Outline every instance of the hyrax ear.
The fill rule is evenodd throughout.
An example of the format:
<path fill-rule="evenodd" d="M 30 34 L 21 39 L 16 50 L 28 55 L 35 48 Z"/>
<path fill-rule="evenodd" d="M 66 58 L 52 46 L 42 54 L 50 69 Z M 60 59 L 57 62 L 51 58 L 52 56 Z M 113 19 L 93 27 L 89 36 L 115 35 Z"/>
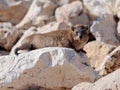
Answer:
<path fill-rule="evenodd" d="M 89 28 L 89 26 L 87 25 L 81 25 L 81 29 L 85 29 L 88 30 Z"/>

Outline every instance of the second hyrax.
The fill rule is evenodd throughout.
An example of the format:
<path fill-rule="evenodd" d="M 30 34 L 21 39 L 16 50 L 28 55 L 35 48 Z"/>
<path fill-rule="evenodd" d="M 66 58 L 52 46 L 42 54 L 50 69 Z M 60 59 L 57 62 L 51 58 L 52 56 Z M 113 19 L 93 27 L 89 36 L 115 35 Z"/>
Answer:
<path fill-rule="evenodd" d="M 47 33 L 41 34 L 39 33 L 31 35 L 22 40 L 21 45 L 17 47 L 16 46 L 15 52 L 16 56 L 18 54 L 18 50 L 29 50 L 34 48 L 35 49 L 47 47 L 63 47 L 72 48 L 77 51 L 81 50 L 83 47 L 87 42 L 89 38 L 89 34 L 88 36 L 89 32 L 88 27 L 87 25 L 82 25 L 81 24 L 73 26 L 71 30 L 60 30 L 54 31 Z"/>

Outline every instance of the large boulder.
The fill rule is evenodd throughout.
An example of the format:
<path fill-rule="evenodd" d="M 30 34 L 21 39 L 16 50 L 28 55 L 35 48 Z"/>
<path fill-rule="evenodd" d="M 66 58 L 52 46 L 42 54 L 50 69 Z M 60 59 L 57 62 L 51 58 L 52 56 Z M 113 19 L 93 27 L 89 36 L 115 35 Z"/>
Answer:
<path fill-rule="evenodd" d="M 120 88 L 120 69 L 119 69 L 114 72 L 100 79 L 94 83 L 89 83 L 87 82 L 81 83 L 72 88 L 72 90 L 119 90 Z"/>
<path fill-rule="evenodd" d="M 112 15 L 108 15 L 104 17 L 100 17 L 96 20 L 98 21 L 94 21 L 90 29 L 91 29 L 91 33 L 93 34 L 97 41 L 103 42 L 110 45 L 118 46 L 120 43 L 118 39 L 117 40 L 117 35 L 116 24 L 115 20 L 114 20 Z"/>
<path fill-rule="evenodd" d="M 85 6 L 89 11 L 90 13 L 96 16 L 104 16 L 108 14 L 110 14 L 112 15 L 118 12 L 116 11 L 115 6 L 116 0 L 83 0 L 83 2 Z M 120 0 L 118 0 L 118 1 L 119 1 Z M 117 8 L 117 5 L 116 6 Z"/>
<path fill-rule="evenodd" d="M 96 69 L 100 74 L 100 75 L 104 75 L 103 76 L 108 74 L 120 68 L 120 46 L 118 47 L 104 58 L 104 59 L 100 66 Z"/>
<path fill-rule="evenodd" d="M 55 12 L 55 16 L 57 21 L 59 22 L 66 21 L 64 22 L 69 22 L 74 25 L 79 23 L 84 24 L 88 24 L 89 20 L 87 14 L 86 13 L 82 13 L 81 15 L 81 13 L 83 9 L 83 5 L 82 5 L 81 1 L 74 1 L 74 2 L 67 4 L 66 4 L 62 6 L 57 8 Z"/>
<path fill-rule="evenodd" d="M 90 63 L 93 68 L 97 68 L 100 64 L 101 66 L 101 64 L 103 61 L 103 60 L 115 47 L 108 45 L 102 42 L 94 41 L 90 42 L 89 42 L 84 46 L 84 50 L 88 53 L 86 53 L 89 59 L 90 59 Z"/>
<path fill-rule="evenodd" d="M 52 16 L 53 18 L 54 11 L 56 7 L 56 3 L 55 5 L 52 1 L 48 0 L 33 0 L 32 4 L 29 9 L 26 15 L 21 22 L 17 25 L 15 26 L 18 28 L 22 28 L 27 29 L 32 25 L 34 24 L 34 26 L 36 22 L 37 22 L 37 25 L 39 25 L 38 23 L 43 22 L 45 21 L 46 23 L 48 19 L 49 20 Z M 38 20 L 41 22 L 35 21 L 37 20 L 38 16 L 39 18 L 42 17 L 40 18 L 46 17 L 43 19 Z M 45 19 L 48 18 L 47 20 Z M 43 23 L 42 25 L 44 25 Z M 41 26 L 41 23 L 40 25 Z"/>
<path fill-rule="evenodd" d="M 39 33 L 45 33 L 57 30 L 65 30 L 69 29 L 67 30 L 71 29 L 71 25 L 69 23 L 63 22 L 52 22 L 48 24 L 41 27 L 38 27 L 37 30 Z"/>
<path fill-rule="evenodd" d="M 14 24 L 18 24 L 22 19 L 26 13 L 31 3 L 31 1 L 21 1 L 13 2 L 5 0 L 0 0 L 0 21 L 5 22 L 10 22 Z M 18 13 L 15 13 L 16 12 Z"/>
<path fill-rule="evenodd" d="M 117 14 L 120 10 L 120 0 L 116 0 L 115 5 L 115 10 Z"/>
<path fill-rule="evenodd" d="M 14 45 L 18 39 L 19 39 L 22 34 L 22 30 L 19 30 L 14 27 L 11 23 L 0 23 L 0 47 L 2 47 L 7 50 L 11 50 L 11 49 Z"/>
<path fill-rule="evenodd" d="M 23 85 L 35 85 L 50 89 L 54 89 L 56 90 L 58 89 L 71 88 L 75 85 L 79 83 L 87 81 L 88 82 L 93 82 L 99 78 L 99 76 L 90 66 L 88 59 L 85 54 L 81 53 L 78 55 L 73 49 L 65 48 L 52 47 L 48 47 L 48 48 L 39 49 L 37 50 L 31 51 L 27 53 L 23 53 L 18 56 L 10 55 L 12 56 L 4 56 L 0 57 L 0 86 L 4 86 L 8 85 L 8 89 L 9 87 L 18 88 L 24 88 Z M 17 90 L 16 88 L 15 90 Z"/>

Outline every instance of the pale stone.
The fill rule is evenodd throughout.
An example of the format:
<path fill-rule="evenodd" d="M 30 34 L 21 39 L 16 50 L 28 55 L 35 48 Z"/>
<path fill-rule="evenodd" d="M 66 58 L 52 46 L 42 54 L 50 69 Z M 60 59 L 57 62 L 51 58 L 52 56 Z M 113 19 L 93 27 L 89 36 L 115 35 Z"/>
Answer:
<path fill-rule="evenodd" d="M 73 18 L 69 18 L 69 20 L 67 22 L 71 23 L 72 25 L 81 24 L 89 25 L 90 22 L 87 14 L 85 13 L 84 13 L 80 14 L 80 15 Z"/>
<path fill-rule="evenodd" d="M 81 53 L 79 56 L 73 49 L 66 48 L 50 47 L 41 49 L 31 51 L 27 53 L 23 53 L 18 56 L 4 56 L 0 57 L 0 86 L 9 85 L 7 84 L 11 83 L 9 87 L 13 87 L 15 88 L 20 87 L 24 85 L 31 85 L 31 84 L 40 86 L 46 88 L 51 89 L 55 89 L 55 90 L 63 88 L 71 88 L 75 85 L 79 83 L 87 81 L 88 82 L 93 82 L 98 79 L 99 75 L 91 68 L 88 59 L 85 54 Z"/>
<path fill-rule="evenodd" d="M 101 65 L 96 69 L 99 73 L 100 75 L 104 75 L 103 76 L 108 74 L 120 68 L 120 46 L 118 46 L 118 47 L 105 57 Z"/>
<path fill-rule="evenodd" d="M 38 33 L 37 28 L 36 27 L 32 27 L 30 28 L 24 32 L 24 33 L 14 46 L 12 48 L 10 52 L 10 55 L 13 55 L 15 51 L 15 48 L 21 44 L 22 40 L 28 36 L 32 35 L 33 34 Z"/>
<path fill-rule="evenodd" d="M 19 37 L 20 39 L 20 37 L 22 34 L 22 30 L 19 30 L 14 27 L 11 23 L 0 23 L 0 46 L 6 49 L 6 50 L 10 50 L 16 42 Z"/>
<path fill-rule="evenodd" d="M 117 36 L 116 24 L 114 20 L 112 15 L 108 15 L 104 17 L 99 17 L 97 21 L 94 21 L 90 29 L 91 29 L 91 33 L 93 34 L 97 41 L 103 42 L 107 44 L 112 45 L 118 46 L 120 44 L 119 39 L 118 41 L 116 34 Z"/>
<path fill-rule="evenodd" d="M 83 0 L 83 2 L 85 6 L 90 12 L 92 14 L 98 16 L 106 16 L 108 14 L 112 14 L 110 15 L 116 14 L 116 11 L 115 6 L 116 0 Z"/>
<path fill-rule="evenodd" d="M 111 46 L 101 42 L 95 41 L 91 41 L 93 42 L 89 42 L 84 46 L 84 50 L 88 53 L 86 53 L 89 59 L 90 59 L 90 63 L 93 68 L 97 68 L 100 64 L 101 66 L 101 62 L 102 63 L 104 58 L 111 52 L 114 47 Z"/>
<path fill-rule="evenodd" d="M 119 40 L 120 40 L 120 22 L 119 20 L 117 27 L 117 31 Z"/>
<path fill-rule="evenodd" d="M 79 15 L 83 8 L 82 3 L 79 1 L 75 1 L 69 4 L 67 4 L 57 8 L 55 12 L 55 16 L 57 21 L 62 22 L 63 21 L 67 21 L 71 18 L 73 18 Z"/>
<path fill-rule="evenodd" d="M 56 21 L 55 16 L 49 16 L 51 17 L 45 16 L 40 16 L 36 17 L 33 21 L 33 25 L 36 26 L 40 26 L 41 27 L 48 24 L 52 22 L 55 22 Z"/>
<path fill-rule="evenodd" d="M 40 17 L 44 16 L 48 17 L 53 16 L 54 11 L 56 7 L 56 5 L 52 2 L 49 0 L 34 0 L 32 3 L 32 4 L 27 13 L 21 22 L 17 25 L 15 26 L 18 28 L 22 28 L 27 29 L 31 26 L 33 25 L 34 21 L 36 18 L 42 16 Z"/>
<path fill-rule="evenodd" d="M 117 14 L 120 10 L 120 0 L 116 0 L 115 5 L 115 10 Z"/>
<path fill-rule="evenodd" d="M 60 6 L 73 2 L 78 0 L 50 0 L 53 2 L 57 5 Z"/>
<path fill-rule="evenodd" d="M 9 1 L 9 3 L 6 2 L 6 0 L 0 0 L 1 2 L 0 3 L 2 2 L 3 2 L 5 3 L 2 3 L 2 7 L 1 4 L 0 5 L 0 21 L 5 22 L 10 22 L 14 24 L 18 24 L 22 19 L 26 13 L 31 3 L 31 1 L 20 1 L 17 3 L 15 3 L 11 5 Z"/>
<path fill-rule="evenodd" d="M 114 72 L 100 79 L 94 83 L 93 84 L 91 83 L 86 82 L 82 83 L 79 84 L 73 87 L 72 90 L 119 90 L 120 88 L 120 76 L 119 78 L 120 74 L 120 69 L 119 69 Z"/>
<path fill-rule="evenodd" d="M 70 23 L 62 22 L 52 22 L 48 24 L 47 25 L 40 27 L 37 28 L 38 32 L 41 33 L 45 33 L 57 30 L 64 30 L 69 29 L 67 30 L 71 29 L 71 24 Z"/>

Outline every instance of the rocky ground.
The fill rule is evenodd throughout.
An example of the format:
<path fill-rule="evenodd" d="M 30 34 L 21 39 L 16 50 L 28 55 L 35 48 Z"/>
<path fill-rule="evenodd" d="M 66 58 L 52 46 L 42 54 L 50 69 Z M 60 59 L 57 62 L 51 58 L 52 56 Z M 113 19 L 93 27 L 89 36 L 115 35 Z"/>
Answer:
<path fill-rule="evenodd" d="M 119 22 L 120 14 L 120 0 L 32 0 L 0 0 L 0 90 L 120 90 L 120 30 L 120 20 Z M 72 48 L 58 47 L 50 47 L 39 49 L 34 50 L 24 53 L 19 54 L 18 56 L 14 55 L 15 48 L 21 44 L 22 40 L 26 37 L 36 33 L 43 33 L 50 32 L 56 30 L 61 30 L 68 29 L 77 24 L 84 24 L 90 26 L 90 38 L 88 43 L 84 47 L 86 54 L 82 52 L 75 52 Z"/>

